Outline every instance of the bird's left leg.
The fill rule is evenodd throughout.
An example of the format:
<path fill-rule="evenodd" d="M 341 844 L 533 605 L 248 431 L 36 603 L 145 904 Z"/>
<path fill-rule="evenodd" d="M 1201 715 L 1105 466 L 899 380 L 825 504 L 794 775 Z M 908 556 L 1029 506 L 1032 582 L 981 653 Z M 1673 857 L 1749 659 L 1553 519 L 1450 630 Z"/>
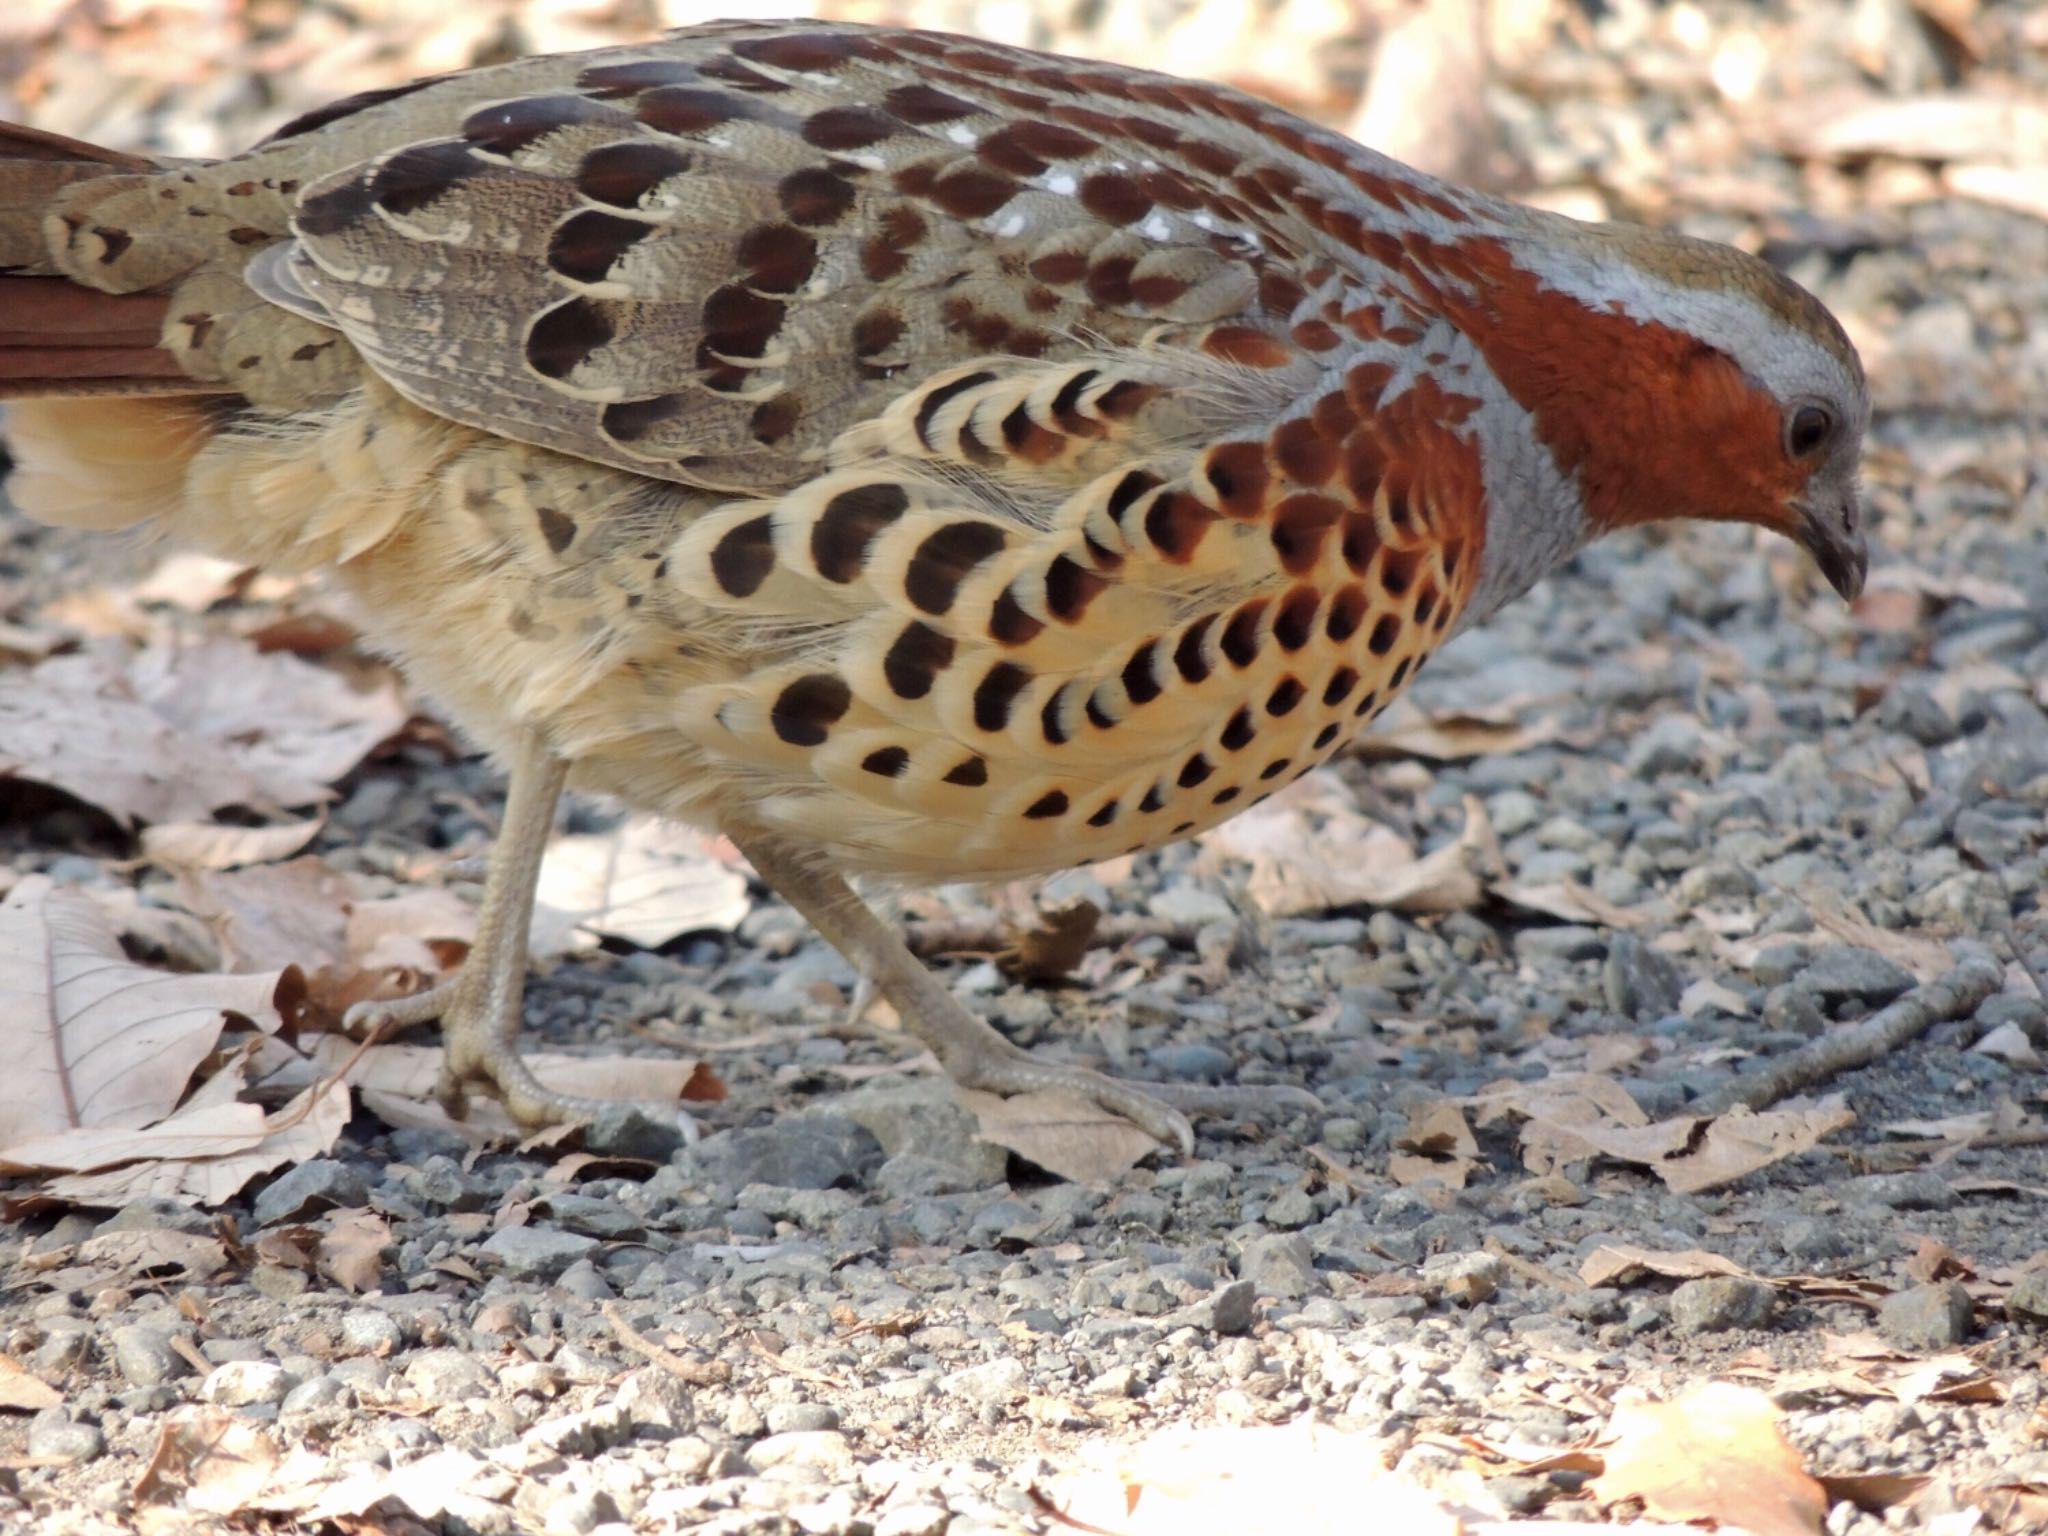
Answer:
<path fill-rule="evenodd" d="M 509 761 L 508 795 L 500 834 L 491 854 L 475 939 L 455 980 L 397 1002 L 358 1004 L 346 1017 L 352 1029 L 390 1027 L 440 1018 L 445 1055 L 436 1094 L 451 1113 L 460 1115 L 470 1086 L 484 1086 L 502 1100 L 510 1116 L 525 1129 L 589 1121 L 611 1101 L 557 1092 L 540 1083 L 516 1048 L 522 1020 L 529 933 L 539 869 L 569 767 L 534 730 L 524 733 Z M 677 1117 L 687 1133 L 695 1125 L 678 1110 Z"/>

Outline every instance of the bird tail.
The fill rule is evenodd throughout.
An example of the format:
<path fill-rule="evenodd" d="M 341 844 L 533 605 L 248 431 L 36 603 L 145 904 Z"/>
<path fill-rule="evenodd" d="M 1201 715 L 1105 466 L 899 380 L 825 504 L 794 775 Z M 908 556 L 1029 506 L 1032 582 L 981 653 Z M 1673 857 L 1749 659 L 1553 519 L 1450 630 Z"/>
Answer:
<path fill-rule="evenodd" d="M 39 521 L 99 529 L 129 526 L 175 506 L 186 465 L 207 438 L 207 402 L 161 340 L 170 300 L 162 293 L 109 293 L 67 276 L 53 257 L 48 227 L 68 189 L 83 181 L 155 171 L 154 162 L 24 126 L 0 123 L 0 401 L 8 402 L 4 424 L 9 499 Z"/>
<path fill-rule="evenodd" d="M 109 294 L 65 276 L 53 259 L 46 229 L 67 189 L 84 180 L 157 170 L 154 162 L 24 126 L 0 123 L 0 400 L 55 396 L 150 395 L 193 392 L 193 385 L 171 353 L 160 344 L 169 298 L 155 293 Z"/>

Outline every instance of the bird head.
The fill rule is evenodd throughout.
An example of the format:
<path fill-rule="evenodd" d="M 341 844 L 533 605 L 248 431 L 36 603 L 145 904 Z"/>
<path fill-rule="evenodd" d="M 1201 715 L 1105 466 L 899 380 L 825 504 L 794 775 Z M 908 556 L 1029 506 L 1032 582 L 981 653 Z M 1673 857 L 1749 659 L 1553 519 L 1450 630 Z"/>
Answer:
<path fill-rule="evenodd" d="M 1732 248 L 1642 226 L 1586 224 L 1538 213 L 1533 234 L 1503 242 L 1466 327 L 1496 374 L 1533 420 L 1536 435 L 1580 492 L 1587 538 L 1623 526 L 1679 518 L 1742 522 L 1770 529 L 1800 544 L 1845 601 L 1860 594 L 1869 562 L 1857 472 L 1871 408 L 1863 370 L 1847 334 L 1821 303 L 1765 262 Z"/>

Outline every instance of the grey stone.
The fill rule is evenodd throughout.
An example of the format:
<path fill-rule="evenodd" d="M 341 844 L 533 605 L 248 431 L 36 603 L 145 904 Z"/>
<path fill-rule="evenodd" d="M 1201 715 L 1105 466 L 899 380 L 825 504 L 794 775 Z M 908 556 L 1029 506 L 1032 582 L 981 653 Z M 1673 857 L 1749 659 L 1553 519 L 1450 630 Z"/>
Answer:
<path fill-rule="evenodd" d="M 1878 1319 L 1879 1332 L 1892 1344 L 1906 1350 L 1933 1350 L 1951 1347 L 1969 1338 L 1975 1309 L 1966 1288 L 1956 1280 L 1944 1280 L 1891 1295 L 1882 1305 Z"/>
<path fill-rule="evenodd" d="M 334 1159 L 319 1158 L 294 1166 L 269 1184 L 254 1199 L 252 1214 L 255 1225 L 266 1226 L 336 1209 L 354 1209 L 368 1205 L 369 1188 L 360 1170 Z"/>
<path fill-rule="evenodd" d="M 27 1450 L 30 1457 L 58 1459 L 75 1465 L 95 1462 L 105 1451 L 103 1432 L 96 1425 L 73 1421 L 62 1408 L 47 1410 L 36 1415 L 28 1429 Z"/>
<path fill-rule="evenodd" d="M 875 1135 L 852 1116 L 850 1103 L 843 1101 L 831 1112 L 787 1117 L 768 1126 L 718 1133 L 680 1154 L 685 1169 L 704 1180 L 737 1189 L 758 1183 L 810 1190 L 859 1185 L 884 1160 L 885 1150 Z"/>
<path fill-rule="evenodd" d="M 1897 1210 L 1945 1210 L 1954 1205 L 1956 1197 L 1953 1188 L 1943 1176 L 1931 1170 L 1918 1170 L 1906 1173 L 1868 1176 L 1854 1181 L 1850 1187 L 1853 1194 L 1874 1204 Z"/>
<path fill-rule="evenodd" d="M 600 1246 L 595 1239 L 546 1227 L 525 1226 L 502 1228 L 477 1248 L 478 1255 L 510 1276 L 520 1279 L 550 1281 L 564 1274 L 571 1265 L 593 1253 Z"/>
<path fill-rule="evenodd" d="M 803 1401 L 771 1403 L 764 1412 L 765 1425 L 771 1435 L 832 1430 L 839 1428 L 841 1420 L 838 1410 L 827 1404 Z"/>
<path fill-rule="evenodd" d="M 1280 1191 L 1267 1206 L 1263 1214 L 1263 1221 L 1268 1225 L 1282 1230 L 1291 1231 L 1307 1226 L 1316 1219 L 1315 1201 L 1306 1191 L 1296 1188 Z"/>
<path fill-rule="evenodd" d="M 662 1165 L 694 1139 L 693 1128 L 682 1110 L 668 1113 L 628 1101 L 609 1101 L 582 1130 L 584 1150 L 602 1156 L 639 1159 Z"/>
<path fill-rule="evenodd" d="M 1312 1250 L 1308 1238 L 1301 1233 L 1274 1233 L 1256 1237 L 1244 1245 L 1239 1267 L 1242 1278 L 1251 1283 L 1258 1294 L 1283 1299 L 1295 1299 L 1325 1289 L 1324 1280 L 1314 1267 Z"/>
<path fill-rule="evenodd" d="M 405 1382 L 431 1406 L 438 1407 L 490 1396 L 497 1381 L 486 1358 L 455 1348 L 436 1348 L 415 1353 L 406 1363 L 403 1371 Z"/>
<path fill-rule="evenodd" d="M 1684 989 L 1684 976 L 1671 956 L 1649 945 L 1633 934 L 1623 933 L 1611 940 L 1602 976 L 1603 989 L 1609 1007 L 1616 1012 L 1637 1019 L 1659 1017 L 1676 1011 Z"/>
<path fill-rule="evenodd" d="M 564 1230 L 604 1241 L 639 1242 L 647 1236 L 645 1226 L 638 1216 L 616 1201 L 569 1193 L 549 1195 L 535 1203 L 535 1209 L 552 1218 L 554 1224 Z"/>
<path fill-rule="evenodd" d="M 190 1337 L 190 1329 L 167 1324 L 137 1323 L 113 1329 L 111 1339 L 115 1363 L 123 1378 L 135 1387 L 159 1386 L 191 1371 L 190 1362 L 171 1344 L 174 1333 Z"/>
<path fill-rule="evenodd" d="M 1758 953 L 1751 967 L 1751 974 L 1758 983 L 1768 987 L 1774 987 L 1792 982 L 1805 971 L 1812 958 L 1812 948 L 1806 943 L 1795 941 L 1785 941 L 1767 946 Z"/>
<path fill-rule="evenodd" d="M 1705 906 L 1717 901 L 1746 901 L 1756 893 L 1756 880 L 1748 871 L 1736 865 L 1718 861 L 1712 861 L 1689 868 L 1682 874 L 1673 891 L 1674 899 L 1680 907 L 1689 910 Z"/>
<path fill-rule="evenodd" d="M 1526 928 L 1515 935 L 1514 945 L 1518 958 L 1531 961 L 1582 961 L 1602 958 L 1609 942 L 1602 933 L 1592 928 L 1576 925 L 1558 925 Z"/>
<path fill-rule="evenodd" d="M 237 1361 L 220 1365 L 206 1377 L 199 1387 L 198 1394 L 202 1401 L 225 1407 L 245 1407 L 253 1404 L 281 1402 L 298 1383 L 297 1379 L 276 1363 L 265 1361 Z"/>
<path fill-rule="evenodd" d="M 1638 778 L 1648 780 L 1667 773 L 1691 772 L 1700 765 L 1704 751 L 1704 738 L 1699 722 L 1687 716 L 1674 714 L 1661 717 L 1635 737 L 1625 757 L 1626 771 Z"/>
<path fill-rule="evenodd" d="M 1229 1053 L 1217 1047 L 1196 1041 L 1171 1045 L 1147 1052 L 1144 1059 L 1166 1080 L 1215 1083 L 1226 1079 L 1235 1071 L 1236 1062 Z"/>
<path fill-rule="evenodd" d="M 386 1357 L 402 1348 L 405 1342 L 405 1330 L 399 1321 L 390 1314 L 375 1308 L 354 1308 L 341 1318 L 341 1334 L 344 1342 L 352 1351 Z"/>
<path fill-rule="evenodd" d="M 945 1392 L 974 1402 L 1006 1405 L 1026 1394 L 1028 1380 L 1024 1365 L 1016 1357 L 1006 1356 L 954 1371 L 940 1378 L 940 1386 Z"/>
<path fill-rule="evenodd" d="M 1776 1305 L 1776 1293 L 1771 1286 L 1747 1277 L 1719 1275 L 1690 1280 L 1680 1285 L 1671 1295 L 1671 1316 L 1674 1327 L 1681 1333 L 1695 1334 L 1768 1327 Z"/>
<path fill-rule="evenodd" d="M 1875 1007 L 1891 1002 L 1913 988 L 1914 977 L 1897 964 L 1870 950 L 1852 946 L 1838 945 L 1820 949 L 1794 982 L 1816 996 L 1827 1007 L 1854 1000 Z"/>
<path fill-rule="evenodd" d="M 2020 1275 L 2013 1285 L 2006 1299 L 2006 1313 L 2011 1322 L 2048 1329 L 2048 1263 L 2037 1260 L 2035 1264 Z"/>
<path fill-rule="evenodd" d="M 1227 1336 L 1243 1334 L 1251 1327 L 1256 1311 L 1257 1288 L 1251 1280 L 1242 1278 L 1222 1284 L 1208 1296 L 1164 1319 L 1172 1326 L 1184 1326 Z"/>
<path fill-rule="evenodd" d="M 281 1414 L 310 1412 L 344 1403 L 350 1397 L 350 1388 L 335 1375 L 323 1374 L 304 1381 L 287 1393 L 279 1406 Z"/>

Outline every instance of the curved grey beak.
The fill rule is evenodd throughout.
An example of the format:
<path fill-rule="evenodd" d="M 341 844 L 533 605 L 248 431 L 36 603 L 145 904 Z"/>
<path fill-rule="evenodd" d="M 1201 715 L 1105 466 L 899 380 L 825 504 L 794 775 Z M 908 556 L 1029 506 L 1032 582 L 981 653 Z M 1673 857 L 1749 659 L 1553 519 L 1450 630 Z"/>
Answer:
<path fill-rule="evenodd" d="M 1868 568 L 1868 550 L 1859 509 L 1852 500 L 1840 507 L 1802 507 L 1796 540 L 1807 551 L 1829 583 L 1846 602 L 1853 602 L 1863 590 Z"/>

